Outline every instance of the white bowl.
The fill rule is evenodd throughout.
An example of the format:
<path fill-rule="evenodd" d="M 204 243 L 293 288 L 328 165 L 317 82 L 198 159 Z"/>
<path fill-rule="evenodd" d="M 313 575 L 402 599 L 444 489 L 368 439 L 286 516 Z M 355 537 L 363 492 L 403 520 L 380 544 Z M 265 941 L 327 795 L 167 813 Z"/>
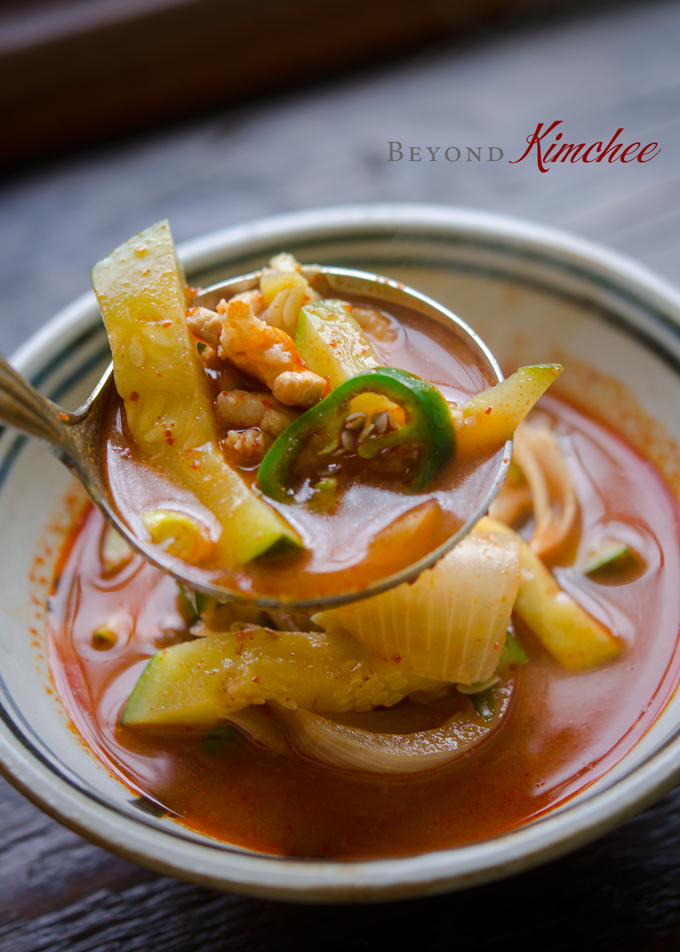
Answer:
<path fill-rule="evenodd" d="M 673 786 L 680 771 L 680 698 L 675 695 L 645 736 L 608 774 L 555 811 L 510 833 L 462 847 L 408 857 L 357 862 L 305 860 L 252 853 L 191 833 L 168 818 L 152 816 L 87 750 L 71 729 L 50 682 L 46 657 L 44 605 L 58 541 L 66 519 L 61 502 L 70 480 L 66 470 L 40 447 L 7 430 L 0 438 L 0 767 L 10 781 L 52 816 L 96 843 L 156 870 L 207 885 L 271 898 L 313 901 L 371 901 L 444 892 L 508 875 L 572 850 L 641 810 Z M 662 422 L 658 440 L 680 439 L 680 293 L 635 262 L 569 235 L 513 219 L 478 212 L 433 206 L 386 205 L 340 207 L 281 216 L 217 232 L 183 245 L 179 250 L 191 283 L 203 285 L 259 267 L 275 252 L 286 248 L 305 261 L 356 267 L 393 276 L 441 301 L 477 329 L 503 363 L 545 361 L 564 351 L 625 383 L 645 412 Z M 109 354 L 105 334 L 94 297 L 89 292 L 51 321 L 16 354 L 12 363 L 52 397 L 73 408 L 89 393 Z M 667 472 L 670 483 L 677 485 L 678 473 Z"/>

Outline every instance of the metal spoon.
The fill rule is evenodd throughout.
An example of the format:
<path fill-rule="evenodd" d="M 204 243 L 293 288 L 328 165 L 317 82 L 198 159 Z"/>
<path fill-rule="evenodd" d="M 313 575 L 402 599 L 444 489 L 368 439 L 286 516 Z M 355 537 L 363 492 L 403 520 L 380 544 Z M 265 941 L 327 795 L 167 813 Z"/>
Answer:
<path fill-rule="evenodd" d="M 69 413 L 42 395 L 0 356 L 0 420 L 41 441 L 78 479 L 110 525 L 143 557 L 190 588 L 221 601 L 236 601 L 270 609 L 316 609 L 341 604 L 379 593 L 403 582 L 412 581 L 426 568 L 431 567 L 465 535 L 488 509 L 502 482 L 509 464 L 512 442 L 508 442 L 481 504 L 464 525 L 441 546 L 400 572 L 374 582 L 363 590 L 318 598 L 292 601 L 274 597 L 249 597 L 210 580 L 205 573 L 168 555 L 162 548 L 136 536 L 118 513 L 105 470 L 105 455 L 102 451 L 104 418 L 114 385 L 112 365 L 106 372 L 87 401 L 74 413 Z M 461 340 L 492 385 L 504 378 L 490 350 L 466 323 L 433 300 L 393 280 L 365 272 L 328 267 L 302 269 L 310 278 L 320 273 L 324 275 L 330 293 L 341 297 L 348 294 L 375 301 L 376 305 L 404 305 L 449 327 Z M 258 286 L 261 272 L 255 272 L 213 285 L 201 291 L 191 303 L 213 308 L 220 299 Z"/>

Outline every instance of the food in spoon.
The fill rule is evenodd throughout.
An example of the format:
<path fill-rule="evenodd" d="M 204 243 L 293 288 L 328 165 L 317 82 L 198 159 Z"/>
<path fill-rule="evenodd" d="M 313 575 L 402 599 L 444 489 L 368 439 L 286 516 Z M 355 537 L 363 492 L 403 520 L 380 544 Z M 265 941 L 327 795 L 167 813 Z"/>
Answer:
<path fill-rule="evenodd" d="M 341 383 L 366 371 L 383 366 L 356 318 L 352 314 L 352 306 L 347 302 L 336 300 L 322 301 L 301 307 L 295 334 L 295 345 L 308 367 L 328 381 L 332 390 Z"/>
<path fill-rule="evenodd" d="M 220 603 L 181 587 L 119 543 L 94 510 L 73 533 L 53 599 L 54 664 L 61 695 L 91 747 L 124 778 L 191 828 L 245 847 L 298 855 L 375 856 L 440 848 L 492 835 L 547 810 L 587 783 L 583 763 L 605 770 L 622 738 L 632 744 L 639 712 L 664 676 L 680 624 L 680 604 L 651 632 L 638 622 L 633 605 L 658 603 L 672 582 L 658 565 L 655 546 L 664 547 L 662 566 L 680 559 L 678 540 L 663 530 L 677 517 L 677 505 L 656 472 L 616 435 L 545 391 L 562 369 L 550 364 L 522 368 L 494 387 L 461 351 L 447 329 L 420 314 L 373 300 L 331 297 L 320 274 L 278 254 L 253 284 L 208 308 L 188 301 L 166 224 L 161 223 L 122 247 L 93 273 L 111 339 L 118 392 L 110 410 L 106 451 L 112 488 L 129 523 L 172 555 L 252 596 L 250 604 Z M 481 486 L 514 433 L 518 451 L 489 516 L 418 580 L 314 612 L 295 608 L 295 599 L 361 592 L 439 546 L 478 504 Z M 253 599 L 262 595 L 286 596 L 291 606 L 263 609 Z M 616 537 L 622 512 L 638 536 Z M 204 459 L 211 460 L 208 479 L 199 478 Z"/>
<path fill-rule="evenodd" d="M 398 367 L 396 319 L 359 303 L 357 310 L 364 324 L 380 329 L 372 344 L 353 310 L 353 302 L 322 296 L 323 286 L 312 271 L 307 279 L 292 255 L 276 255 L 256 286 L 219 301 L 214 309 L 191 306 L 167 222 L 161 222 L 125 243 L 93 268 L 92 279 L 111 341 L 116 388 L 121 402 L 110 409 L 106 452 L 112 493 L 133 531 L 177 559 L 206 570 L 206 581 L 219 581 L 234 591 L 292 599 L 363 590 L 370 582 L 395 573 L 442 544 L 470 517 L 493 484 L 493 461 L 523 417 L 560 372 L 559 365 L 524 368 L 496 387 L 482 387 L 456 404 L 435 385 L 407 367 Z M 390 566 L 375 557 L 383 536 L 424 498 L 436 501 L 440 522 L 420 537 L 421 551 L 403 545 Z M 423 353 L 423 367 L 434 358 L 453 373 L 448 387 L 471 375 L 458 338 L 438 327 L 439 340 Z M 362 532 L 351 531 L 355 511 L 362 511 Z M 427 327 L 427 318 L 409 315 L 410 319 Z"/>
<path fill-rule="evenodd" d="M 381 475 L 385 469 L 392 478 L 390 487 L 411 493 L 423 491 L 442 467 L 455 456 L 455 431 L 449 407 L 440 392 L 431 384 L 395 368 L 375 368 L 346 380 L 334 389 L 331 395 L 288 427 L 279 437 L 276 445 L 267 454 L 258 472 L 257 485 L 266 497 L 283 502 L 293 502 L 297 487 L 327 464 L 327 458 L 339 450 L 353 451 L 363 464 L 362 478 L 374 472 Z M 402 424 L 397 423 L 387 410 L 383 418 L 361 428 L 352 428 L 352 401 L 364 395 L 383 395 L 401 411 Z M 319 485 L 311 479 L 314 490 Z"/>

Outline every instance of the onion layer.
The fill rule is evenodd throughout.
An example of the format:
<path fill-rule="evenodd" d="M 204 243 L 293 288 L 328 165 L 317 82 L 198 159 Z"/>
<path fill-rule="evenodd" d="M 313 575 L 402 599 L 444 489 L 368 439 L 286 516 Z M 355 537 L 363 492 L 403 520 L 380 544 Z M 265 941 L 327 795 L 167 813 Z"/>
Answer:
<path fill-rule="evenodd" d="M 422 676 L 448 682 L 471 684 L 489 680 L 495 672 L 519 584 L 520 564 L 520 544 L 517 538 L 477 531 L 467 536 L 433 568 L 422 573 L 414 583 L 401 585 L 376 596 L 316 614 L 312 620 L 329 630 L 337 626 L 345 627 L 374 654 L 387 661 L 399 657 L 401 667 Z"/>
<path fill-rule="evenodd" d="M 523 423 L 516 431 L 514 439 L 514 458 L 524 474 L 530 489 L 535 519 L 535 528 L 530 543 L 531 550 L 542 558 L 554 552 L 565 540 L 572 529 L 578 509 L 575 493 L 564 457 L 553 433 L 545 426 Z"/>
<path fill-rule="evenodd" d="M 254 705 L 229 715 L 229 721 L 246 733 L 257 743 L 278 753 L 285 753 L 287 749 L 285 734 L 277 718 L 263 706 L 254 706 Z"/>
<path fill-rule="evenodd" d="M 449 765 L 488 739 L 508 712 L 515 682 L 511 680 L 497 689 L 496 710 L 492 721 L 484 722 L 473 711 L 457 713 L 439 728 L 407 734 L 380 733 L 349 727 L 304 710 L 290 712 L 279 709 L 277 713 L 294 748 L 303 755 L 330 766 L 382 775 L 411 775 L 433 770 Z"/>

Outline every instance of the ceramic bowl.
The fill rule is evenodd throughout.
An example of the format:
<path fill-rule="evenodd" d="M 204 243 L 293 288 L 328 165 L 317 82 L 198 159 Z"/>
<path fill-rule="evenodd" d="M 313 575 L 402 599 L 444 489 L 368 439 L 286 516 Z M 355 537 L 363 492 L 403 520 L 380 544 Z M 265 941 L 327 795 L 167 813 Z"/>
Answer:
<path fill-rule="evenodd" d="M 0 438 L 0 768 L 6 777 L 44 810 L 88 839 L 158 871 L 211 886 L 265 897 L 311 901 L 372 901 L 430 894 L 469 886 L 520 871 L 569 851 L 635 814 L 672 787 L 680 774 L 680 698 L 675 695 L 642 740 L 606 775 L 557 810 L 510 833 L 467 846 L 408 857 L 355 862 L 312 861 L 251 853 L 193 834 L 169 819 L 153 815 L 86 750 L 72 730 L 50 683 L 45 641 L 45 603 L 58 544 L 69 517 L 63 502 L 70 481 L 67 471 L 39 446 L 7 430 Z M 504 364 L 543 362 L 568 353 L 574 367 L 596 366 L 602 402 L 619 412 L 627 399 L 659 422 L 651 436 L 661 453 L 665 441 L 680 439 L 680 294 L 634 261 L 569 235 L 513 219 L 472 211 L 432 206 L 386 205 L 324 209 L 267 219 L 214 233 L 183 245 L 179 251 L 192 285 L 204 285 L 258 268 L 283 247 L 304 261 L 365 269 L 394 277 L 437 299 L 472 325 Z M 89 292 L 52 320 L 15 355 L 12 363 L 50 396 L 72 409 L 88 394 L 109 356 L 106 338 L 94 296 Z M 624 434 L 634 443 L 639 439 L 633 414 L 624 414 Z M 667 453 L 667 480 L 676 489 L 680 479 Z"/>

